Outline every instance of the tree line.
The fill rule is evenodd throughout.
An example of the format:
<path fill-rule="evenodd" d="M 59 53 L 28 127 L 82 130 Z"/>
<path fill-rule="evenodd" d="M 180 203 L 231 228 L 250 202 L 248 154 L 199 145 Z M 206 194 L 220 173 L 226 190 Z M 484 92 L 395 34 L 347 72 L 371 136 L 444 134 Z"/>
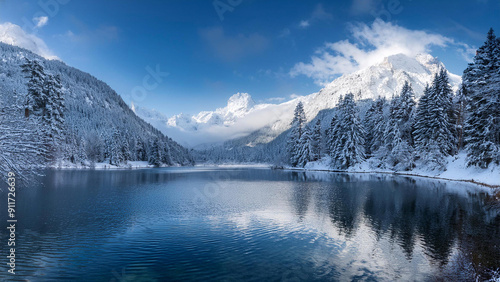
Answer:
<path fill-rule="evenodd" d="M 36 140 L 36 149 L 31 153 L 40 157 L 36 160 L 41 167 L 49 163 L 55 165 L 61 161 L 93 166 L 97 162 L 104 162 L 113 165 L 122 165 L 130 161 L 147 161 L 150 165 L 159 166 L 169 166 L 177 164 L 192 164 L 193 162 L 186 150 L 151 126 L 143 122 L 149 128 L 143 128 L 133 112 L 124 105 L 122 111 L 116 120 L 109 120 L 108 116 L 120 110 L 111 108 L 109 98 L 102 98 L 100 106 L 89 100 L 89 95 L 79 87 L 78 83 L 91 83 L 84 80 L 87 76 L 78 74 L 76 83 L 71 83 L 67 76 L 64 82 L 60 74 L 56 75 L 46 69 L 42 60 L 25 57 L 23 62 L 20 66 L 26 82 L 26 93 L 16 102 L 22 110 L 25 120 L 33 125 L 32 140 Z M 69 107 L 66 102 L 66 98 L 70 98 Z"/>
<path fill-rule="evenodd" d="M 296 107 L 287 142 L 288 161 L 292 166 L 304 167 L 308 162 L 318 160 L 321 153 L 330 155 L 334 169 L 346 169 L 367 160 L 375 167 L 399 170 L 410 170 L 418 166 L 433 169 L 445 169 L 447 157 L 456 155 L 464 149 L 467 154 L 467 165 L 486 168 L 491 164 L 500 164 L 500 39 L 495 36 L 493 29 L 489 30 L 485 44 L 478 49 L 474 58 L 463 73 L 461 87 L 456 93 L 452 90 L 446 70 L 442 69 L 435 75 L 431 84 L 427 86 L 417 104 L 412 86 L 406 81 L 400 92 L 389 101 L 383 98 L 373 101 L 363 117 L 352 93 L 340 97 L 336 110 L 329 127 L 322 133 L 319 119 L 312 125 L 307 125 L 303 105 L 300 101 Z"/>

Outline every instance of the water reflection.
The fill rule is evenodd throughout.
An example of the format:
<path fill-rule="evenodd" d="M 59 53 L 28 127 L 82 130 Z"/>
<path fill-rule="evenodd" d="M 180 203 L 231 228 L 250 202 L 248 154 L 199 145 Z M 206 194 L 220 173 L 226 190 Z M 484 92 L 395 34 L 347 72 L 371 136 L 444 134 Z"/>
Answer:
<path fill-rule="evenodd" d="M 500 267 L 500 210 L 489 194 L 467 184 L 386 175 L 313 173 L 251 169 L 175 169 L 162 169 L 122 171 L 51 171 L 44 179 L 45 186 L 24 188 L 18 195 L 19 239 L 19 277 L 37 281 L 65 279 L 84 281 L 121 281 L 205 280 L 436 280 L 471 279 L 480 275 L 487 279 L 490 270 Z M 6 268 L 3 264 L 0 268 L 0 280 L 5 278 Z M 5 210 L 0 209 L 0 217 L 6 218 Z M 5 241 L 7 237 L 3 232 L 0 240 Z"/>

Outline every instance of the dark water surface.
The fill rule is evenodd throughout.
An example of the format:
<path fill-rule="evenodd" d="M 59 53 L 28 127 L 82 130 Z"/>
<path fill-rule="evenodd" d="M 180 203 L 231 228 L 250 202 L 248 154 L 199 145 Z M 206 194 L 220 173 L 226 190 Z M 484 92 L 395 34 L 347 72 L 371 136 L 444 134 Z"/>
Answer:
<path fill-rule="evenodd" d="M 170 168 L 126 171 L 50 171 L 44 179 L 44 185 L 19 189 L 17 195 L 16 279 L 23 281 L 187 281 L 192 280 L 211 281 L 315 281 L 341 280 L 345 281 L 444 280 L 471 279 L 472 275 L 488 276 L 489 270 L 500 267 L 500 210 L 489 194 L 472 185 L 415 178 L 361 174 L 308 173 L 262 169 L 236 168 L 217 169 L 197 168 Z M 6 205 L 1 204 L 0 281 L 15 278 L 7 273 L 7 258 Z M 7 196 L 4 188 L 0 200 L 5 203 Z"/>

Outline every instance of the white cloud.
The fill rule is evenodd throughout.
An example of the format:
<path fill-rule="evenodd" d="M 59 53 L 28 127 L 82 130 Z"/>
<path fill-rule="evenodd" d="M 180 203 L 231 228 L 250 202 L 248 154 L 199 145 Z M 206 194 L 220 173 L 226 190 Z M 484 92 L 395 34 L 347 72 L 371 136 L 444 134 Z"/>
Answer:
<path fill-rule="evenodd" d="M 47 46 L 43 40 L 35 35 L 26 33 L 20 26 L 7 22 L 0 24 L 0 42 L 2 42 L 27 49 L 47 59 L 59 59 Z"/>
<path fill-rule="evenodd" d="M 36 24 L 36 27 L 39 28 L 40 28 L 48 24 L 49 18 L 46 16 L 40 16 L 42 17 L 37 17 L 33 18 L 33 22 L 37 23 Z"/>
<path fill-rule="evenodd" d="M 302 20 L 299 24 L 300 27 L 302 28 L 306 28 L 310 26 L 310 25 L 309 21 L 305 20 Z"/>
<path fill-rule="evenodd" d="M 291 69 L 290 74 L 293 77 L 299 75 L 305 75 L 313 79 L 318 85 L 324 85 L 339 75 L 349 73 L 366 68 L 381 61 L 384 58 L 391 55 L 400 53 L 411 56 L 421 53 L 428 53 L 431 47 L 437 46 L 442 47 L 453 46 L 467 54 L 470 53 L 470 48 L 465 44 L 456 42 L 452 39 L 441 35 L 417 30 L 410 30 L 400 26 L 377 19 L 371 26 L 364 24 L 351 25 L 349 28 L 354 41 L 344 40 L 332 43 L 326 43 L 323 47 L 318 50 L 309 63 L 299 62 Z"/>

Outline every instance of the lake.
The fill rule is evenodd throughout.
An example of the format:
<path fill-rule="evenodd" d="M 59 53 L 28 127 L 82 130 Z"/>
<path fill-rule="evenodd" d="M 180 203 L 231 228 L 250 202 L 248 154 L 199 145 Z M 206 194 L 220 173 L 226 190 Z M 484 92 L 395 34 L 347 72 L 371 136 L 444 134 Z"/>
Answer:
<path fill-rule="evenodd" d="M 344 281 L 441 280 L 469 279 L 475 273 L 487 277 L 492 269 L 500 267 L 500 208 L 486 190 L 470 184 L 389 175 L 286 171 L 260 168 L 217 168 L 195 167 L 104 171 L 48 171 L 41 185 L 17 189 L 16 279 L 32 281 L 194 281 L 311 281 L 340 280 Z M 0 280 L 13 279 L 7 272 L 6 245 L 8 233 L 1 232 L 3 261 L 0 266 Z M 5 225 L 6 208 L 0 208 L 0 215 Z M 1 192 L 3 202 L 7 193 Z"/>

